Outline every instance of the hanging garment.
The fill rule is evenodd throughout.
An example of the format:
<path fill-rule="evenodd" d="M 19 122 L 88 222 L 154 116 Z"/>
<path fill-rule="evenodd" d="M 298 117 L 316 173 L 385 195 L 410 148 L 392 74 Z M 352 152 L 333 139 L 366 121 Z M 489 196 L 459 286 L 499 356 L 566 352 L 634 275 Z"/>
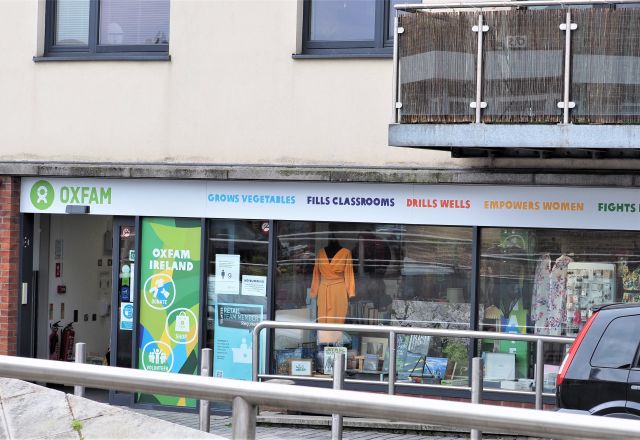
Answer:
<path fill-rule="evenodd" d="M 318 253 L 314 268 L 310 294 L 311 298 L 317 298 L 317 323 L 344 323 L 348 310 L 348 302 L 350 298 L 355 296 L 355 284 L 351 252 L 345 248 L 340 249 L 330 261 L 323 247 Z M 340 337 L 340 332 L 319 332 L 320 342 L 335 342 Z"/>
<path fill-rule="evenodd" d="M 562 255 L 556 260 L 550 275 L 550 288 L 548 304 L 548 316 L 546 326 L 549 330 L 549 335 L 560 335 L 565 321 L 567 294 L 566 290 L 567 282 L 567 273 L 568 265 L 574 261 L 572 258 L 566 255 Z"/>
<path fill-rule="evenodd" d="M 549 254 L 543 254 L 540 258 L 537 263 L 535 270 L 531 317 L 534 322 L 535 328 L 535 334 L 550 334 L 549 319 L 555 315 L 549 308 L 550 290 L 551 260 Z"/>

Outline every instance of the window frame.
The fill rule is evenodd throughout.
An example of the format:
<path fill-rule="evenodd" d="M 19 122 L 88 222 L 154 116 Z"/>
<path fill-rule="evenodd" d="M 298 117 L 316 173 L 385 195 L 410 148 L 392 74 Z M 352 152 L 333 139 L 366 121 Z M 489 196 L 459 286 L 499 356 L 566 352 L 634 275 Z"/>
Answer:
<path fill-rule="evenodd" d="M 320 40 L 312 41 L 310 33 L 311 27 L 311 4 L 313 0 L 304 0 L 303 5 L 302 55 L 370 55 L 391 56 L 393 48 L 393 31 L 389 32 L 390 21 L 392 21 L 394 16 L 393 13 L 392 0 L 375 0 L 374 40 L 338 41 L 322 41 Z"/>
<path fill-rule="evenodd" d="M 88 41 L 88 46 L 55 45 L 56 24 L 55 15 L 58 0 L 46 0 L 45 25 L 45 38 L 44 55 L 49 57 L 62 56 L 93 57 L 103 55 L 121 55 L 125 56 L 130 55 L 159 55 L 168 54 L 169 44 L 147 45 L 100 45 L 99 40 L 100 18 L 100 0 L 89 0 Z"/>

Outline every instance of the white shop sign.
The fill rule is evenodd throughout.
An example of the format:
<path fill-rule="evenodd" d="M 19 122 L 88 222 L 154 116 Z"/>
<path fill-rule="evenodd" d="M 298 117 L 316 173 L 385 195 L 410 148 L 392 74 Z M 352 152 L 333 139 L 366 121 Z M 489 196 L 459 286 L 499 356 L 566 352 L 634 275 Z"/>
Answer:
<path fill-rule="evenodd" d="M 157 180 L 120 179 L 22 178 L 21 211 L 36 213 L 64 213 L 68 205 L 88 205 L 91 214 L 113 215 L 223 218 L 394 223 L 405 224 L 464 225 L 517 227 L 640 230 L 640 189 L 559 187 L 345 183 Z"/>

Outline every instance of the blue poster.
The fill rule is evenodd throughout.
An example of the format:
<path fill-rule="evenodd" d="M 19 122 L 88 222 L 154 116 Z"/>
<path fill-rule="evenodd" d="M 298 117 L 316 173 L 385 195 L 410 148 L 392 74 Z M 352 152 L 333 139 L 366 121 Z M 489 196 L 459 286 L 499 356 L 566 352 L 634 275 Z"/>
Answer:
<path fill-rule="evenodd" d="M 133 319 L 134 307 L 133 303 L 126 302 L 121 304 L 120 322 L 119 330 L 126 330 L 131 331 L 133 328 Z"/>
<path fill-rule="evenodd" d="M 214 377 L 252 381 L 252 347 L 253 329 L 263 318 L 263 312 L 264 308 L 262 304 L 220 303 L 216 304 L 214 335 Z"/>

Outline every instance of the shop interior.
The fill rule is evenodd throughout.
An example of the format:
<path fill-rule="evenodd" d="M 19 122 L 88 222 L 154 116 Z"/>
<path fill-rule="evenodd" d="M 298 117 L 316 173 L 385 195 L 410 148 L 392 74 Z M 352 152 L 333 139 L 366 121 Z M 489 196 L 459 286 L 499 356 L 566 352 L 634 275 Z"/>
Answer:
<path fill-rule="evenodd" d="M 225 304 L 242 311 L 243 317 L 258 320 L 271 316 L 280 321 L 315 322 L 468 329 L 472 321 L 472 228 L 392 224 L 208 219 L 207 224 L 207 293 L 206 346 L 214 349 L 214 375 L 243 379 L 250 377 L 250 329 L 243 323 L 218 323 Z M 574 337 L 587 321 L 591 307 L 610 302 L 640 302 L 640 236 L 637 232 L 555 229 L 479 228 L 479 249 L 477 314 L 479 330 Z M 36 215 L 34 266 L 38 282 L 38 358 L 74 361 L 73 340 L 87 343 L 87 363 L 108 364 L 112 331 L 112 304 L 112 279 L 117 280 L 117 304 L 132 303 L 135 235 L 132 226 L 122 226 L 110 216 Z M 270 341 L 270 374 L 325 377 L 332 375 L 333 356 L 346 356 L 347 378 L 384 381 L 388 372 L 388 341 L 383 333 L 318 332 L 303 330 L 275 330 Z M 424 337 L 409 334 L 397 336 L 397 381 L 467 386 L 470 343 L 467 339 Z M 484 340 L 479 342 L 476 355 L 485 359 L 485 386 L 509 390 L 533 389 L 535 346 L 525 342 Z M 552 391 L 565 348 L 548 344 L 545 354 L 545 391 Z M 131 366 L 131 328 L 123 327 L 117 317 L 117 366 Z M 246 330 L 245 347 L 240 337 L 237 347 L 221 343 L 225 336 Z M 275 257 L 270 266 L 270 251 Z M 114 252 L 113 243 L 121 243 Z"/>
<path fill-rule="evenodd" d="M 86 362 L 94 364 L 108 364 L 111 332 L 112 266 L 113 218 L 109 216 L 55 215 L 38 215 L 35 222 L 34 241 L 34 269 L 37 273 L 38 325 L 36 349 L 38 358 L 72 362 L 75 358 L 75 342 L 86 343 Z"/>
<path fill-rule="evenodd" d="M 275 319 L 288 321 L 342 323 L 461 329 L 470 328 L 471 228 L 402 225 L 306 222 L 278 222 L 275 282 Z M 544 229 L 481 228 L 478 291 L 479 330 L 575 337 L 589 318 L 591 308 L 608 302 L 640 302 L 640 237 L 636 232 Z M 384 334 L 276 330 L 272 355 L 272 374 L 326 377 L 332 374 L 331 360 L 339 353 L 346 357 L 347 378 L 385 381 L 388 370 L 388 342 Z M 398 381 L 467 386 L 468 380 L 469 340 L 397 335 Z M 485 360 L 485 387 L 529 391 L 533 389 L 535 344 L 505 340 L 481 340 L 475 353 Z M 566 349 L 565 345 L 545 344 L 544 391 L 553 392 L 555 378 Z"/>
<path fill-rule="evenodd" d="M 469 329 L 472 228 L 407 225 L 311 222 L 279 222 L 277 232 L 277 261 L 275 279 L 276 320 L 312 322 L 431 327 L 450 329 Z M 332 358 L 339 353 L 346 357 L 347 378 L 384 381 L 388 370 L 388 342 L 385 334 L 377 333 L 320 332 L 297 330 L 276 330 L 271 373 L 323 377 L 332 375 Z M 397 335 L 397 371 L 399 381 L 420 381 L 453 385 L 467 383 L 468 342 L 454 338 L 433 338 L 414 335 Z"/>

